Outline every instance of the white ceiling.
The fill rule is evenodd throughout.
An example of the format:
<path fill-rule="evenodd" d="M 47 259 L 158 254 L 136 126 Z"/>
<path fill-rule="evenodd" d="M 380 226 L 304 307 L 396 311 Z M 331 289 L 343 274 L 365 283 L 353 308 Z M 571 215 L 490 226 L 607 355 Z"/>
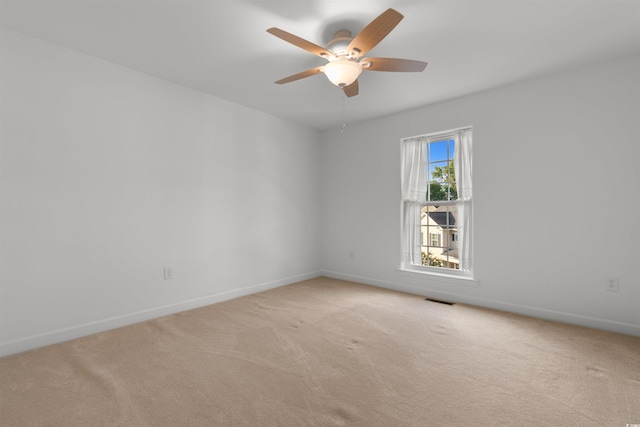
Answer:
<path fill-rule="evenodd" d="M 3 26 L 284 118 L 319 129 L 339 127 L 344 116 L 350 122 L 379 116 L 579 66 L 640 52 L 640 0 L 357 0 L 199 0 L 1 0 L 0 21 Z M 390 6 L 406 17 L 368 56 L 395 57 L 426 61 L 430 64 L 423 73 L 364 72 L 360 78 L 360 95 L 348 99 L 321 74 L 284 85 L 276 85 L 272 81 L 323 64 L 324 60 L 268 34 L 265 29 L 275 26 L 320 45 L 325 45 L 334 31 L 345 25 L 355 34 Z"/>

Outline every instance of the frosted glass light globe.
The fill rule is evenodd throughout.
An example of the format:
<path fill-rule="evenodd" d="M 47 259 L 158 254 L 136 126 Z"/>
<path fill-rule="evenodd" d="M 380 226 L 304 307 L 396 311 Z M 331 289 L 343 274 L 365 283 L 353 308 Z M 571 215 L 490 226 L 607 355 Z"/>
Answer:
<path fill-rule="evenodd" d="M 351 60 L 342 58 L 328 63 L 324 67 L 324 72 L 328 79 L 335 85 L 342 88 L 348 86 L 354 82 L 362 72 L 362 67 L 358 62 Z"/>

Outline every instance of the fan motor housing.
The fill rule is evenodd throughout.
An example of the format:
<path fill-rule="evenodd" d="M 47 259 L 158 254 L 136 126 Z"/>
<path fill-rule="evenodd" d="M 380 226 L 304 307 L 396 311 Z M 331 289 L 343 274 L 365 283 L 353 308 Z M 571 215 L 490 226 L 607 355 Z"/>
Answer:
<path fill-rule="evenodd" d="M 335 34 L 333 39 L 326 44 L 325 48 L 332 52 L 337 56 L 346 56 L 351 53 L 346 51 L 349 44 L 353 39 L 352 34 L 349 30 L 338 30 Z"/>

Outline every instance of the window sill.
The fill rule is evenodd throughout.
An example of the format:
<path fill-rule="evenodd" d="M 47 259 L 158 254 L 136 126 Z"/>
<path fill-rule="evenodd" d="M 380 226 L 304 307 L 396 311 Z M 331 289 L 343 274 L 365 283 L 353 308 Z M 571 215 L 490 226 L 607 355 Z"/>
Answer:
<path fill-rule="evenodd" d="M 415 269 L 411 269 L 404 267 L 396 268 L 397 273 L 402 276 L 425 279 L 428 278 L 434 280 L 452 284 L 456 284 L 468 286 L 479 287 L 480 281 L 469 276 L 450 274 Z"/>

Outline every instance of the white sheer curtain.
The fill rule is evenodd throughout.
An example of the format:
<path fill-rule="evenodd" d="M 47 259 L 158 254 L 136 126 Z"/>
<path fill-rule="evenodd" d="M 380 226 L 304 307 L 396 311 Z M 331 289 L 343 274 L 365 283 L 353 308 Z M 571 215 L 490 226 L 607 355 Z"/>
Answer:
<path fill-rule="evenodd" d="M 458 195 L 457 207 L 458 213 L 458 244 L 460 265 L 460 269 L 468 271 L 472 270 L 471 241 L 472 215 L 472 129 L 463 129 L 458 131 L 454 137 L 455 143 L 454 166 L 456 175 Z"/>
<path fill-rule="evenodd" d="M 428 186 L 426 144 L 426 138 L 416 138 L 414 139 L 405 140 L 402 146 L 402 196 L 404 201 L 423 202 L 426 200 L 426 194 Z"/>
<path fill-rule="evenodd" d="M 426 140 L 422 137 L 403 141 L 402 148 L 402 190 L 404 222 L 402 240 L 403 263 L 421 265 L 421 232 L 420 227 L 421 203 L 425 201 L 428 187 L 426 147 Z"/>

